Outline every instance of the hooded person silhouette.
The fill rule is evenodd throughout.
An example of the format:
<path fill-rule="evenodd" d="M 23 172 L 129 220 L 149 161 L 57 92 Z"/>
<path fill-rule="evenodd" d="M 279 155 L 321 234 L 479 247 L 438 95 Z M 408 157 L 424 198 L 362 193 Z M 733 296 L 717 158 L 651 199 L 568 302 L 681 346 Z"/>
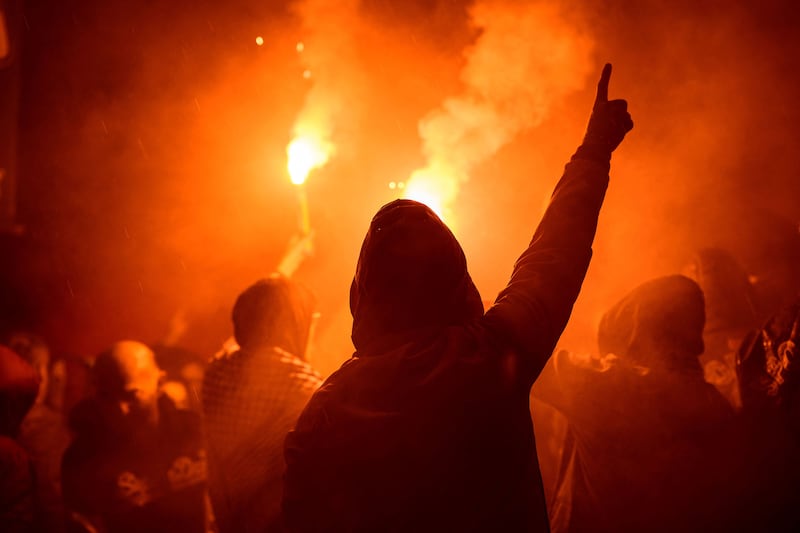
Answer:
<path fill-rule="evenodd" d="M 313 396 L 285 443 L 286 463 L 283 509 L 286 524 L 292 531 L 546 531 L 548 524 L 528 404 L 529 389 L 550 355 L 568 319 L 588 266 L 599 212 L 608 182 L 611 153 L 633 126 L 623 100 L 608 101 L 607 90 L 611 67 L 605 66 L 586 137 L 565 170 L 532 241 L 517 262 L 508 285 L 485 314 L 479 294 L 468 273 L 465 255 L 452 233 L 427 206 L 410 200 L 397 200 L 381 208 L 372 221 L 363 244 L 350 293 L 355 353 Z"/>

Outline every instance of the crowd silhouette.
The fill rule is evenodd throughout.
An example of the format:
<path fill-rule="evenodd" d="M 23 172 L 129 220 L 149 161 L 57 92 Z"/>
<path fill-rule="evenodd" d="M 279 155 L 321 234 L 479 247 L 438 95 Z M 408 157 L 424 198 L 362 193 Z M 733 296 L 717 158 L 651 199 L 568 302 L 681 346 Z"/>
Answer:
<path fill-rule="evenodd" d="M 606 311 L 598 327 L 596 351 L 582 354 L 557 345 L 585 279 L 614 152 L 634 126 L 625 100 L 608 99 L 611 65 L 604 66 L 584 137 L 569 162 L 529 243 L 514 264 L 508 284 L 487 307 L 468 273 L 465 254 L 451 231 L 427 205 L 400 199 L 381 207 L 368 226 L 350 291 L 354 355 L 324 381 L 306 359 L 317 308 L 312 289 L 277 273 L 246 287 L 231 308 L 233 339 L 212 358 L 134 340 L 120 340 L 94 358 L 52 361 L 46 341 L 27 331 L 5 330 L 0 353 L 0 523 L 2 531 L 105 532 L 146 531 L 214 532 L 521 531 L 800 531 L 800 372 L 795 361 L 800 334 L 797 264 L 779 270 L 787 276 L 751 279 L 732 252 L 717 247 L 694 251 L 684 270 L 642 282 Z"/>

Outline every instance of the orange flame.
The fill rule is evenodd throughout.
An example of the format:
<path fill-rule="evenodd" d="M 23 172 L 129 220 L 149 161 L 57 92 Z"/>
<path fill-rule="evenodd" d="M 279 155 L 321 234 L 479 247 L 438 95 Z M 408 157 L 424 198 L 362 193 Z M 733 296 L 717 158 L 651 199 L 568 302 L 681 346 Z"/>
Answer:
<path fill-rule="evenodd" d="M 332 152 L 332 145 L 316 137 L 305 135 L 300 135 L 290 142 L 287 148 L 287 169 L 292 183 L 296 185 L 300 185 L 304 184 L 309 174 L 313 169 L 318 168 L 326 164 Z"/>
<path fill-rule="evenodd" d="M 426 168 L 414 172 L 406 184 L 404 190 L 403 197 L 423 203 L 432 209 L 443 221 L 452 223 L 450 207 L 457 194 L 458 185 L 456 180 L 444 169 L 435 170 L 431 168 Z"/>

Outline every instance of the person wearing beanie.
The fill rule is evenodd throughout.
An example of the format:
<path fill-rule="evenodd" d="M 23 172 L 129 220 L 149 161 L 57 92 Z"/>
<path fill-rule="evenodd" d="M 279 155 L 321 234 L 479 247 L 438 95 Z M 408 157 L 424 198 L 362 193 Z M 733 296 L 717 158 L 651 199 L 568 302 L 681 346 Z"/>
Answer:
<path fill-rule="evenodd" d="M 285 444 L 284 517 L 289 531 L 547 531 L 548 523 L 528 403 L 529 390 L 550 355 L 568 319 L 589 264 L 598 215 L 608 183 L 611 154 L 633 125 L 623 100 L 608 101 L 607 93 L 611 67 L 605 66 L 585 139 L 567 166 L 534 236 L 514 267 L 509 283 L 485 314 L 479 293 L 468 272 L 465 255 L 452 233 L 430 208 L 410 200 L 397 200 L 382 207 L 373 218 L 363 243 L 350 292 L 355 355 L 330 377 L 312 397 Z"/>
<path fill-rule="evenodd" d="M 280 502 L 284 469 L 283 442 L 308 400 L 321 383 L 320 377 L 304 359 L 315 314 L 315 300 L 310 290 L 289 278 L 277 274 L 253 284 L 238 296 L 232 311 L 234 334 L 239 349 L 229 354 L 224 353 L 211 362 L 205 374 L 202 390 L 202 400 L 209 465 L 209 492 L 219 533 L 264 532 L 281 531 Z"/>

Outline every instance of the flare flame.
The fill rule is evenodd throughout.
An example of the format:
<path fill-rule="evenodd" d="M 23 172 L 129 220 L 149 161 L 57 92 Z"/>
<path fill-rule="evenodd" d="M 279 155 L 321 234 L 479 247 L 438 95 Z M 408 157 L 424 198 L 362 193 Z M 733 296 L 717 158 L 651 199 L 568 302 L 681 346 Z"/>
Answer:
<path fill-rule="evenodd" d="M 331 144 L 315 136 L 307 135 L 300 135 L 290 142 L 286 149 L 287 155 L 287 169 L 292 183 L 299 186 L 305 183 L 311 171 L 326 164 L 332 152 L 333 148 Z"/>

